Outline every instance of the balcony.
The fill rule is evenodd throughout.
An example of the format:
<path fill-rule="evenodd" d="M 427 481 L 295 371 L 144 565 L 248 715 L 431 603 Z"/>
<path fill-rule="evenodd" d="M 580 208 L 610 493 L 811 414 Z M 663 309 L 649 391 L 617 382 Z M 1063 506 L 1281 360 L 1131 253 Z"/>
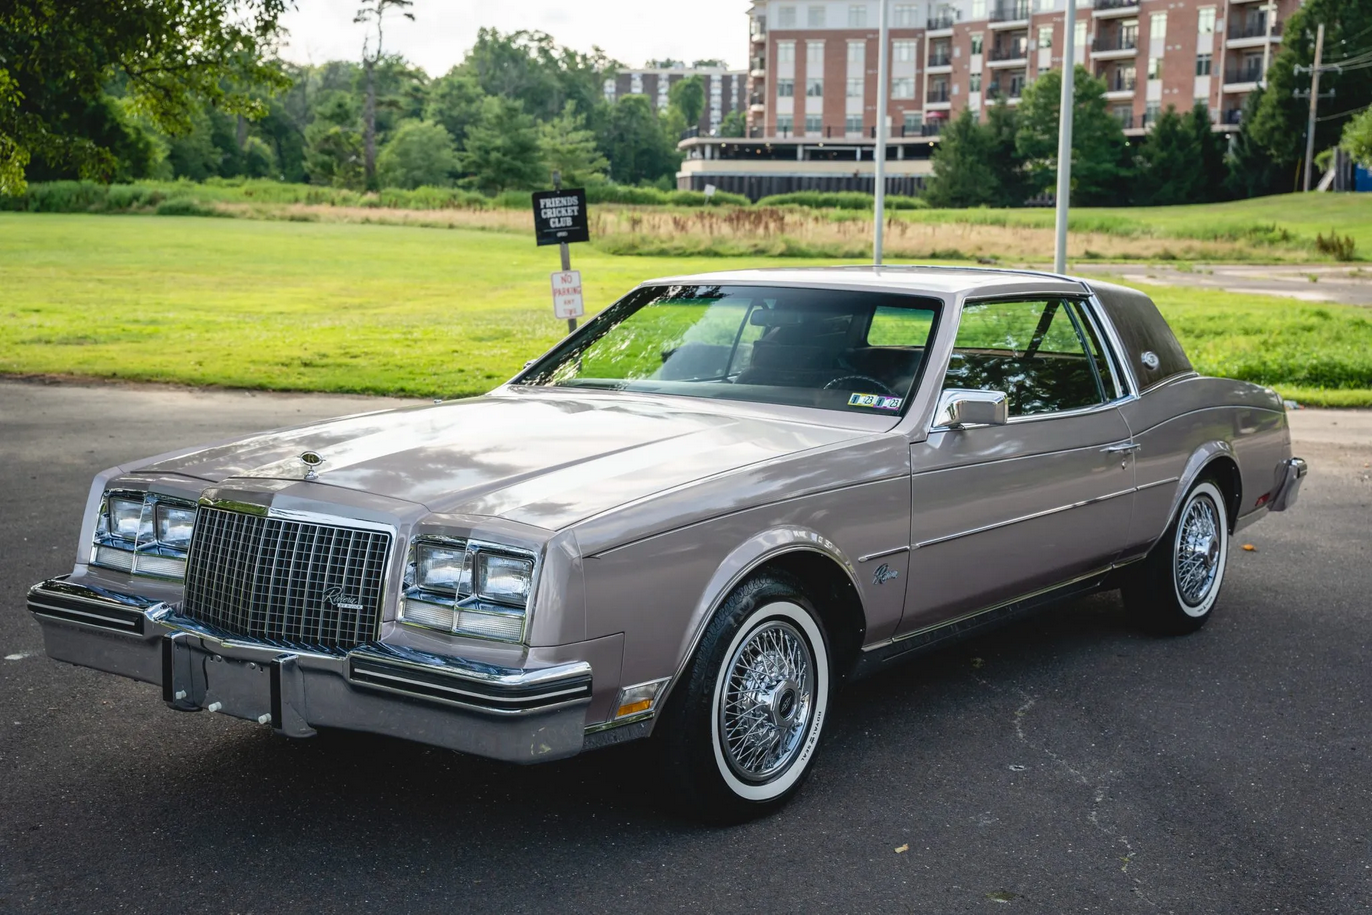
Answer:
<path fill-rule="evenodd" d="M 1027 58 L 1027 40 L 1003 46 L 995 45 L 990 49 L 989 58 L 993 66 L 997 64 L 1010 65 L 1022 65 Z"/>
<path fill-rule="evenodd" d="M 1256 21 L 1238 22 L 1232 23 L 1227 33 L 1227 38 L 1230 43 L 1258 39 L 1255 43 L 1260 44 L 1267 36 L 1267 25 L 1265 19 L 1260 19 Z M 1274 40 L 1279 40 L 1282 34 L 1282 22 L 1273 22 L 1271 35 Z"/>
<path fill-rule="evenodd" d="M 1128 33 L 1111 36 L 1103 36 L 1098 34 L 1092 44 L 1091 51 L 1091 57 L 1098 59 L 1127 58 L 1135 56 L 1137 51 L 1137 33 Z"/>
<path fill-rule="evenodd" d="M 1139 0 L 1093 0 L 1093 18 L 1104 18 L 1137 14 L 1139 6 Z"/>
<path fill-rule="evenodd" d="M 1237 126 L 1242 123 L 1243 108 L 1232 108 L 1224 111 L 1219 122 L 1223 125 Z"/>
<path fill-rule="evenodd" d="M 948 13 L 929 18 L 927 21 L 927 30 L 931 32 L 951 30 L 956 20 L 952 14 Z"/>
<path fill-rule="evenodd" d="M 927 69 L 931 69 L 942 67 L 951 67 L 951 56 L 946 52 L 939 54 L 934 54 L 929 57 L 927 65 Z"/>
<path fill-rule="evenodd" d="M 990 11 L 989 20 L 993 27 L 1008 27 L 1008 23 L 1014 23 L 1027 22 L 1030 14 L 1030 6 L 1027 0 L 1015 0 L 1015 2 L 1003 2 L 995 4 Z"/>
<path fill-rule="evenodd" d="M 925 99 L 926 105 L 939 104 L 946 104 L 950 103 L 950 96 L 948 86 L 936 86 L 930 88 L 927 93 Z"/>
<path fill-rule="evenodd" d="M 1233 68 L 1226 68 L 1224 75 L 1224 86 L 1226 91 L 1246 91 L 1261 81 L 1263 75 L 1261 63 L 1250 65 L 1244 65 Z"/>
<path fill-rule="evenodd" d="M 1112 74 L 1107 74 L 1103 77 L 1106 84 L 1105 95 L 1107 99 L 1116 100 L 1132 97 L 1137 88 L 1137 76 L 1130 74 L 1117 72 Z"/>
<path fill-rule="evenodd" d="M 1122 129 L 1127 130 L 1133 129 L 1135 125 L 1134 113 L 1131 111 L 1114 115 L 1119 122 Z"/>

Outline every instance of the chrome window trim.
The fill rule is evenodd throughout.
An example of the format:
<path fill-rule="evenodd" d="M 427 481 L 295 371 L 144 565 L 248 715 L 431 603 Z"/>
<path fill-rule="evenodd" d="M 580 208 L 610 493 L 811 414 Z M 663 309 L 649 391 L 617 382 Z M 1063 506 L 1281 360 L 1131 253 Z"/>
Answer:
<path fill-rule="evenodd" d="M 1127 392 L 1121 381 L 1119 361 L 1114 347 L 1105 334 L 1101 318 L 1093 306 L 1094 295 L 1077 300 L 1082 314 L 1094 330 L 1096 338 L 1103 348 L 1103 353 L 1111 376 L 1111 380 L 1116 395 L 1108 401 L 1114 403 L 1123 399 Z"/>

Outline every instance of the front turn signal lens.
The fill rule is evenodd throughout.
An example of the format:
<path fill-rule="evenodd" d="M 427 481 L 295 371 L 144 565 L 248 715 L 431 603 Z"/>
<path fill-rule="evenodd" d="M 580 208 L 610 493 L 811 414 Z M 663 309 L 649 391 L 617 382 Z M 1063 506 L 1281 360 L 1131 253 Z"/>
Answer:
<path fill-rule="evenodd" d="M 661 678 L 621 689 L 616 706 L 615 720 L 652 711 L 661 692 L 670 678 Z"/>

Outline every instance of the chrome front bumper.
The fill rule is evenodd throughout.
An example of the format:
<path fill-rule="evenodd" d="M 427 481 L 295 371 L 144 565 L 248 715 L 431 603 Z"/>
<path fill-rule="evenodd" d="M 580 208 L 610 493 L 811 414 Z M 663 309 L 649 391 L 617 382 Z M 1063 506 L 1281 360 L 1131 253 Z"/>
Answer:
<path fill-rule="evenodd" d="M 172 606 L 79 585 L 58 578 L 31 587 L 27 606 L 42 626 L 47 654 L 55 659 L 162 686 L 163 699 L 173 710 L 218 712 L 262 724 L 290 738 L 312 736 L 318 727 L 333 727 L 389 735 L 500 760 L 527 764 L 575 755 L 583 749 L 586 712 L 592 696 L 592 666 L 584 660 L 536 669 L 504 668 L 375 643 L 338 655 L 291 650 L 227 637 L 177 614 Z"/>

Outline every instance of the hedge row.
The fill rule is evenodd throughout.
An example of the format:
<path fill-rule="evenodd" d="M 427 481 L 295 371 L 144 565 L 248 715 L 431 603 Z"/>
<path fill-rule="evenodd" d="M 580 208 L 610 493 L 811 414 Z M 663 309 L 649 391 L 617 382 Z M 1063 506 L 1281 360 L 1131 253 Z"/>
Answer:
<path fill-rule="evenodd" d="M 260 179 L 211 179 L 203 183 L 175 181 L 107 185 L 89 181 L 61 181 L 30 184 L 24 195 L 0 197 L 0 210 L 39 212 L 116 212 L 157 209 L 170 200 L 188 200 L 204 205 L 215 203 L 254 203 L 424 210 L 463 209 L 528 209 L 531 205 L 531 191 L 506 191 L 492 197 L 472 191 L 452 188 L 385 189 L 373 194 L 338 188 L 283 183 Z M 586 187 L 589 204 L 701 207 L 710 205 L 751 206 L 744 195 L 718 191 L 708 198 L 703 192 L 600 184 Z M 799 192 L 763 198 L 761 205 L 870 210 L 874 204 L 870 194 Z M 892 209 L 924 208 L 925 204 L 918 198 L 887 196 L 887 206 Z"/>

